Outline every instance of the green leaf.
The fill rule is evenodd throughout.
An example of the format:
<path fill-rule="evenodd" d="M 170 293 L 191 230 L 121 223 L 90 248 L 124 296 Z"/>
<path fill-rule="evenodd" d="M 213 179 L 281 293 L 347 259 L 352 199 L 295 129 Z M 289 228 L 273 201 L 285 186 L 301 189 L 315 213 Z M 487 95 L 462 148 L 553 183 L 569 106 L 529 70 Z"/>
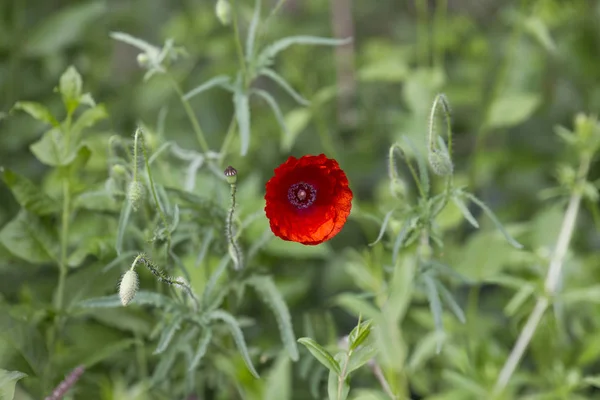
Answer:
<path fill-rule="evenodd" d="M 355 327 L 351 332 L 349 336 L 349 349 L 352 350 L 356 349 L 359 346 L 369 337 L 371 330 L 372 321 L 364 321 L 366 322 L 361 322 L 361 324 Z"/>
<path fill-rule="evenodd" d="M 44 372 L 48 364 L 48 352 L 45 338 L 33 321 L 27 321 L 20 317 L 13 318 L 9 313 L 9 311 L 5 308 L 0 311 L 0 337 L 2 342 L 14 348 L 23 358 L 36 376 L 40 377 Z"/>
<path fill-rule="evenodd" d="M 207 351 L 209 345 L 212 338 L 212 332 L 209 328 L 205 328 L 199 341 L 198 346 L 195 352 L 189 367 L 189 371 L 194 371 L 198 366 L 205 355 Z"/>
<path fill-rule="evenodd" d="M 518 249 L 523 248 L 523 245 L 517 242 L 506 230 L 500 222 L 492 211 L 483 202 L 473 195 L 469 193 L 464 193 L 465 196 L 472 201 L 482 209 L 488 216 L 510 244 L 514 247 Z"/>
<path fill-rule="evenodd" d="M 250 142 L 250 118 L 249 99 L 247 94 L 240 89 L 236 89 L 233 98 L 235 113 L 240 135 L 240 152 L 242 156 L 246 155 L 248 151 Z"/>
<path fill-rule="evenodd" d="M 281 150 L 288 153 L 292 148 L 298 136 L 309 124 L 311 117 L 311 113 L 309 109 L 301 108 L 297 108 L 287 113 L 284 118 L 284 123 L 287 128 L 286 135 L 282 135 L 281 146 Z"/>
<path fill-rule="evenodd" d="M 124 339 L 106 346 L 102 346 L 98 348 L 98 350 L 90 354 L 84 359 L 82 363 L 86 368 L 90 368 L 99 363 L 112 357 L 116 355 L 121 355 L 127 351 L 131 349 L 132 345 L 135 343 L 135 339 Z"/>
<path fill-rule="evenodd" d="M 21 101 L 14 104 L 13 110 L 21 110 L 27 113 L 32 117 L 40 121 L 45 122 L 57 128 L 60 124 L 46 107 L 42 104 L 35 102 Z"/>
<path fill-rule="evenodd" d="M 341 374 L 341 369 L 339 364 L 328 351 L 311 338 L 304 337 L 298 339 L 298 342 L 305 346 L 316 359 L 322 364 L 330 371 L 334 373 L 338 376 Z"/>
<path fill-rule="evenodd" d="M 287 306 L 281 294 L 277 288 L 271 276 L 254 276 L 248 280 L 248 284 L 252 286 L 257 292 L 265 303 L 270 307 L 276 319 L 280 333 L 282 342 L 283 342 L 291 359 L 296 362 L 299 358 L 295 335 L 293 329 L 291 317 Z"/>
<path fill-rule="evenodd" d="M 359 347 L 351 353 L 346 371 L 347 376 L 352 372 L 365 365 L 376 356 L 379 350 L 377 346 L 372 342 L 374 341 L 370 341 Z"/>
<path fill-rule="evenodd" d="M 3 173 L 2 176 L 5 183 L 13 194 L 17 202 L 25 209 L 35 215 L 48 215 L 56 212 L 60 210 L 60 204 L 55 200 L 44 193 L 41 189 L 28 179 L 8 169 L 3 170 L 0 168 Z"/>
<path fill-rule="evenodd" d="M 88 109 L 82 113 L 73 125 L 71 132 L 74 135 L 78 135 L 82 131 L 87 128 L 92 127 L 100 121 L 107 118 L 108 114 L 104 105 L 99 105 Z"/>
<path fill-rule="evenodd" d="M 25 211 L 21 211 L 16 217 L 4 226 L 0 233 L 0 242 L 14 255 L 33 264 L 39 264 L 51 262 L 58 262 L 57 256 L 58 252 L 58 236 L 54 228 L 39 218 Z"/>
<path fill-rule="evenodd" d="M 180 315 L 174 317 L 172 321 L 168 324 L 166 328 L 164 328 L 159 339 L 159 342 L 153 354 L 159 354 L 163 352 L 168 346 L 172 340 L 176 332 L 180 329 L 183 317 Z"/>
<path fill-rule="evenodd" d="M 392 262 L 397 263 L 399 253 L 401 248 L 404 243 L 404 241 L 411 231 L 415 223 L 415 218 L 407 218 L 404 222 L 395 240 L 392 252 Z"/>
<path fill-rule="evenodd" d="M 458 304 L 450 292 L 444 285 L 441 281 L 437 280 L 435 282 L 439 292 L 441 295 L 444 301 L 460 322 L 464 324 L 466 320 L 464 313 L 462 309 Z"/>
<path fill-rule="evenodd" d="M 391 209 L 393 210 L 388 211 L 385 216 L 381 226 L 380 229 L 379 233 L 375 241 L 371 243 L 367 244 L 370 246 L 373 246 L 379 242 L 383 237 L 386 231 L 387 226 L 392 215 L 395 210 L 396 209 Z"/>
<path fill-rule="evenodd" d="M 81 76 L 75 67 L 71 66 L 61 75 L 59 83 L 59 90 L 62 96 L 63 102 L 68 114 L 71 115 L 79 105 L 82 92 L 82 88 L 83 84 Z"/>
<path fill-rule="evenodd" d="M 365 299 L 356 294 L 347 293 L 343 293 L 335 297 L 334 303 L 342 308 L 348 312 L 356 316 L 363 315 L 364 317 L 371 318 L 375 317 L 379 312 L 379 310 Z"/>
<path fill-rule="evenodd" d="M 282 77 L 273 70 L 269 68 L 263 68 L 259 73 L 259 74 L 267 77 L 277 84 L 292 97 L 295 101 L 301 105 L 306 106 L 310 105 L 310 102 L 303 97 L 291 87 L 291 85 Z"/>
<path fill-rule="evenodd" d="M 93 22 L 103 15 L 106 10 L 106 3 L 102 1 L 94 1 L 96 2 L 73 3 L 69 6 L 50 13 L 47 17 L 42 19 L 42 23 L 32 30 L 24 46 L 21 51 L 28 56 L 40 57 L 56 55 L 63 53 L 63 49 L 75 43 L 85 37 L 84 32 L 94 26 Z"/>
<path fill-rule="evenodd" d="M 429 303 L 430 308 L 434 321 L 436 331 L 440 332 L 444 332 L 443 321 L 443 312 L 441 303 L 439 295 L 434 279 L 430 275 L 426 274 L 423 277 L 425 285 L 427 298 Z M 442 343 L 441 339 L 437 344 L 436 353 L 438 353 L 441 351 Z"/>
<path fill-rule="evenodd" d="M 473 227 L 478 229 L 479 225 L 477 221 L 460 197 L 456 196 L 452 196 L 452 200 L 457 207 L 461 212 L 465 218 Z"/>
<path fill-rule="evenodd" d="M 186 101 L 197 95 L 210 89 L 214 87 L 221 86 L 229 82 L 231 78 L 223 74 L 218 76 L 214 77 L 203 83 L 190 91 L 183 96 Z"/>
<path fill-rule="evenodd" d="M 17 381 L 27 376 L 26 374 L 18 371 L 11 371 L 0 369 L 0 400 L 13 400 Z"/>
<path fill-rule="evenodd" d="M 246 41 L 246 59 L 249 63 L 253 59 L 254 53 L 254 46 L 256 38 L 256 33 L 260 18 L 261 6 L 261 0 L 255 0 L 255 6 L 253 15 L 248 31 Z"/>
<path fill-rule="evenodd" d="M 600 375 L 596 375 L 594 376 L 587 376 L 582 379 L 583 383 L 587 386 L 592 386 L 596 388 L 600 389 Z"/>
<path fill-rule="evenodd" d="M 534 285 L 528 284 L 523 286 L 515 293 L 511 299 L 504 308 L 504 312 L 508 317 L 514 316 L 519 309 L 531 296 L 535 291 Z"/>
<path fill-rule="evenodd" d="M 403 263 L 399 259 L 395 264 L 394 272 L 390 281 L 388 292 L 389 296 L 382 312 L 392 324 L 397 324 L 403 318 L 412 297 L 413 282 L 416 262 L 415 258 L 411 256 L 406 256 Z"/>
<path fill-rule="evenodd" d="M 157 58 L 162 49 L 149 43 L 143 40 L 122 32 L 112 32 L 108 35 L 114 39 L 121 42 L 126 43 L 148 54 L 150 59 Z"/>
<path fill-rule="evenodd" d="M 431 358 L 436 354 L 439 343 L 444 341 L 445 337 L 445 332 L 436 330 L 429 333 L 419 340 L 408 362 L 408 368 L 412 371 L 417 371 Z"/>
<path fill-rule="evenodd" d="M 265 387 L 266 387 L 263 399 L 266 400 L 289 400 L 292 398 L 291 393 L 292 386 L 291 377 L 291 364 L 289 358 L 280 355 L 277 359 L 270 371 L 266 381 Z"/>
<path fill-rule="evenodd" d="M 112 252 L 112 240 L 115 239 L 111 236 L 99 236 L 94 235 L 94 236 L 87 237 L 77 243 L 77 248 L 68 256 L 67 264 L 71 267 L 77 267 L 81 265 L 88 256 L 92 255 L 101 259 L 108 254 Z"/>
<path fill-rule="evenodd" d="M 539 94 L 529 93 L 516 93 L 512 94 L 506 94 L 494 100 L 490 107 L 486 120 L 486 125 L 488 129 L 495 128 L 505 128 L 517 125 L 523 122 L 529 118 L 541 103 L 541 99 Z"/>
<path fill-rule="evenodd" d="M 270 64 L 275 56 L 282 51 L 293 45 L 299 44 L 300 45 L 314 45 L 335 46 L 347 44 L 351 42 L 352 38 L 344 39 L 337 39 L 308 36 L 294 36 L 292 37 L 288 37 L 281 39 L 266 47 L 257 57 L 257 68 L 262 68 Z"/>
<path fill-rule="evenodd" d="M 218 282 L 221 277 L 226 270 L 229 263 L 231 259 L 228 255 L 221 258 L 221 259 L 217 267 L 212 274 L 205 286 L 202 296 L 202 304 L 204 308 L 208 307 L 210 299 L 211 299 L 212 293 Z"/>
<path fill-rule="evenodd" d="M 58 129 L 55 128 L 45 132 L 41 139 L 31 145 L 30 148 L 39 161 L 49 166 L 55 167 L 67 165 L 75 159 L 77 153 L 73 151 L 67 154 L 67 150 L 65 145 L 63 133 Z"/>
<path fill-rule="evenodd" d="M 277 121 L 281 128 L 285 137 L 291 136 L 285 123 L 283 115 L 279 106 L 273 97 L 267 92 L 263 90 L 257 89 L 253 89 L 252 93 L 257 95 L 265 100 L 272 110 L 275 116 Z"/>
<path fill-rule="evenodd" d="M 255 378 L 260 379 L 259 375 L 253 365 L 246 345 L 243 333 L 237 320 L 230 314 L 222 310 L 217 310 L 212 312 L 208 317 L 212 320 L 219 320 L 225 323 L 229 328 L 235 343 L 248 369 Z"/>

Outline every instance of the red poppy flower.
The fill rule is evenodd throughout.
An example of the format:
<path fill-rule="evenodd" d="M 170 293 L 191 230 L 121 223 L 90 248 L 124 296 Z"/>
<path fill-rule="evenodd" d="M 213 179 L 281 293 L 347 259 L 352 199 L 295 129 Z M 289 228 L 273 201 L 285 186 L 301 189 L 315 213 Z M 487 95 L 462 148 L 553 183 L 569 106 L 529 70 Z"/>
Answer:
<path fill-rule="evenodd" d="M 274 170 L 274 176 L 266 183 L 266 205 L 265 210 L 272 232 L 283 240 L 298 242 L 307 245 L 316 245 L 332 238 L 342 229 L 351 210 L 352 192 L 348 185 L 348 179 L 336 160 L 327 158 L 323 153 L 317 156 L 305 155 L 299 159 L 291 157 Z"/>

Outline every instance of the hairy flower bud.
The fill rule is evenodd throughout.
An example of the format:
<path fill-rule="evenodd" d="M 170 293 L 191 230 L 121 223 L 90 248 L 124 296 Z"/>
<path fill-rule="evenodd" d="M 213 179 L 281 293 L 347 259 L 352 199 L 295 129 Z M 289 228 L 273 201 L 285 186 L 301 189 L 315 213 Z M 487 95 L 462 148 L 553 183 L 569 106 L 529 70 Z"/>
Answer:
<path fill-rule="evenodd" d="M 138 275 L 135 270 L 129 269 L 122 277 L 119 287 L 119 295 L 121 302 L 123 306 L 127 306 L 135 296 L 138 289 L 139 280 L 138 279 Z"/>
<path fill-rule="evenodd" d="M 127 195 L 127 197 L 132 206 L 133 210 L 137 210 L 140 202 L 143 198 L 144 194 L 144 187 L 140 182 L 136 181 L 132 181 L 129 185 Z"/>
<path fill-rule="evenodd" d="M 447 153 L 438 150 L 434 150 L 429 153 L 429 163 L 432 169 L 437 175 L 442 176 L 446 176 L 452 174 L 453 170 L 453 165 L 451 160 Z"/>
<path fill-rule="evenodd" d="M 217 17 L 222 24 L 228 26 L 231 22 L 231 6 L 228 0 L 218 0 L 216 4 L 215 11 Z"/>

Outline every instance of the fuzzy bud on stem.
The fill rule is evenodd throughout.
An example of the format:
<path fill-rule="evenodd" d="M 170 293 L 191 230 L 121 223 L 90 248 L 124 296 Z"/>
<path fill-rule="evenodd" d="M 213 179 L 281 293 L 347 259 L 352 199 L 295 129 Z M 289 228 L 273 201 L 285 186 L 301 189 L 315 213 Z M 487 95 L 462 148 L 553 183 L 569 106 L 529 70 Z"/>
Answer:
<path fill-rule="evenodd" d="M 428 157 L 430 166 L 435 173 L 440 176 L 447 176 L 453 173 L 453 165 L 447 152 L 441 151 L 436 149 L 430 152 Z"/>
<path fill-rule="evenodd" d="M 138 209 L 139 205 L 142 200 L 144 196 L 144 187 L 140 182 L 136 181 L 132 181 L 129 185 L 127 195 L 127 197 L 132 206 L 133 209 L 136 210 Z"/>
<path fill-rule="evenodd" d="M 231 166 L 229 166 L 224 170 L 224 174 L 228 183 L 231 185 L 236 184 L 237 180 L 237 170 Z"/>
<path fill-rule="evenodd" d="M 135 296 L 137 292 L 139 283 L 138 276 L 134 269 L 130 269 L 123 275 L 119 287 L 119 295 L 121 302 L 123 306 L 127 306 L 131 302 Z"/>
<path fill-rule="evenodd" d="M 215 11 L 216 16 L 223 25 L 227 26 L 232 22 L 231 13 L 231 5 L 228 0 L 218 0 L 216 4 Z"/>

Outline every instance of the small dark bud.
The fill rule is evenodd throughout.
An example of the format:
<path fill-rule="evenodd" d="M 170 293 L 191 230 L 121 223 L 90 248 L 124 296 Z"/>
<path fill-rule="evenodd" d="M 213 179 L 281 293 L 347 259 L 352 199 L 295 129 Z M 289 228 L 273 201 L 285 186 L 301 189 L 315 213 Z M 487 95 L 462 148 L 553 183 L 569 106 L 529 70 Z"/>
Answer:
<path fill-rule="evenodd" d="M 231 166 L 229 166 L 225 169 L 224 174 L 228 183 L 233 185 L 234 184 L 237 182 L 237 170 Z"/>

